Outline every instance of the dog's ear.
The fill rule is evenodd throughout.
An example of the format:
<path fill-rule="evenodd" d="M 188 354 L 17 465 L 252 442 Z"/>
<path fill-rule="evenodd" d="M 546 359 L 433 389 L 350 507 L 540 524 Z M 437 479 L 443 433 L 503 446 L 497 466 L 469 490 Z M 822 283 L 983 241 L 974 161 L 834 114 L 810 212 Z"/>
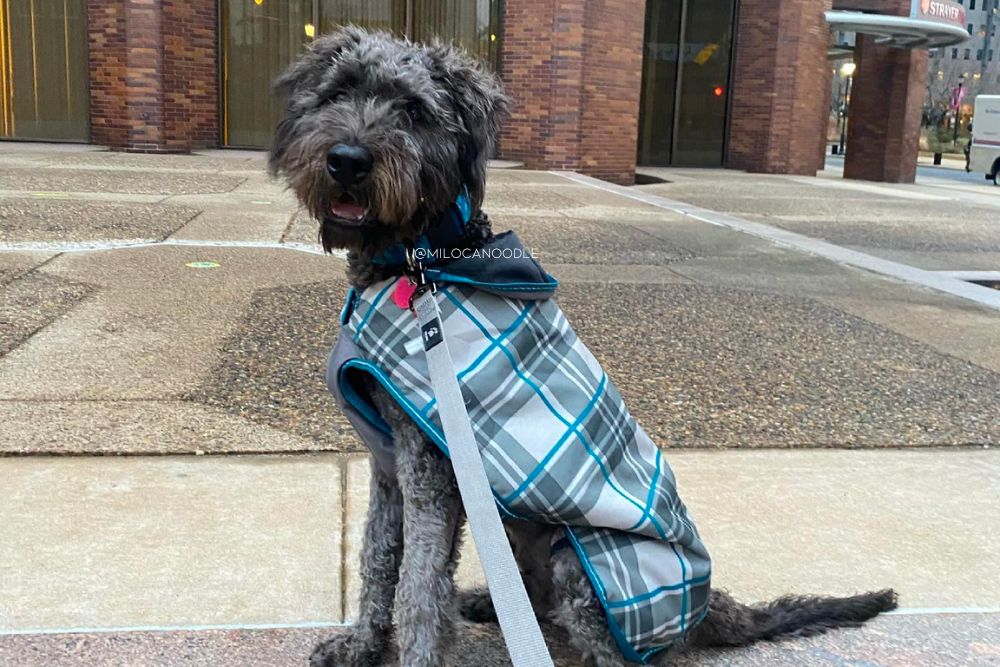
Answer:
<path fill-rule="evenodd" d="M 273 135 L 268 161 L 268 169 L 272 176 L 278 175 L 295 125 L 304 110 L 314 104 L 317 98 L 315 91 L 323 79 L 336 64 L 342 53 L 360 44 L 369 34 L 364 29 L 354 26 L 349 26 L 330 34 L 320 37 L 310 44 L 307 50 L 273 82 L 274 93 L 285 100 L 285 109 Z"/>
<path fill-rule="evenodd" d="M 432 77 L 448 94 L 455 113 L 461 124 L 461 138 L 459 164 L 463 178 L 470 189 L 475 208 L 481 205 L 485 186 L 485 167 L 495 148 L 501 124 L 508 110 L 508 100 L 499 78 L 482 63 L 454 47 L 438 43 L 427 47 L 432 66 Z"/>
<path fill-rule="evenodd" d="M 355 26 L 347 26 L 333 33 L 319 37 L 309 45 L 306 51 L 280 75 L 273 81 L 273 90 L 276 95 L 283 98 L 290 98 L 297 90 L 312 89 L 316 87 L 329 67 L 333 65 L 342 52 L 361 43 L 368 34 L 365 29 Z"/>

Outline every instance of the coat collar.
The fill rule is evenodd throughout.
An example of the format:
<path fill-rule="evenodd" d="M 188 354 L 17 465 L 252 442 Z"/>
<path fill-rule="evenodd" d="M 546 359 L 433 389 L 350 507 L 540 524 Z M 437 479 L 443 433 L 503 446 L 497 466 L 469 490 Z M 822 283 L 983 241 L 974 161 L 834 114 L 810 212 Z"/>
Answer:
<path fill-rule="evenodd" d="M 471 202 L 467 187 L 463 187 L 462 191 L 434 224 L 430 225 L 426 232 L 413 241 L 413 248 L 422 250 L 427 258 L 433 257 L 435 252 L 463 246 L 468 224 L 472 217 Z M 378 254 L 372 260 L 375 265 L 387 268 L 405 267 L 407 244 L 398 243 Z M 428 266 L 437 262 L 427 260 L 423 263 Z"/>

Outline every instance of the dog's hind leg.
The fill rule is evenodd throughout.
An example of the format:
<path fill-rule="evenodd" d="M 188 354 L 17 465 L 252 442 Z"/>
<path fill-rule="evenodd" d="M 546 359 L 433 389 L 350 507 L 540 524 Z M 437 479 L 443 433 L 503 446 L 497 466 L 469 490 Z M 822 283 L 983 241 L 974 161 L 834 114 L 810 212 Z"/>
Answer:
<path fill-rule="evenodd" d="M 361 588 L 358 619 L 349 631 L 338 635 L 318 645 L 312 654 L 311 663 L 313 667 L 351 667 L 376 664 L 389 647 L 392 630 L 393 604 L 403 546 L 403 505 L 401 493 L 395 479 L 384 472 L 372 458 L 369 507 L 361 556 Z"/>
<path fill-rule="evenodd" d="M 554 594 L 552 580 L 552 560 L 550 556 L 550 545 L 553 532 L 560 529 L 553 526 L 528 521 L 512 520 L 505 524 L 507 534 L 535 614 L 540 619 L 546 619 L 554 607 Z M 489 590 L 484 587 L 458 592 L 458 605 L 461 615 L 467 620 L 477 623 L 496 622 L 497 620 Z"/>
<path fill-rule="evenodd" d="M 552 565 L 555 601 L 552 619 L 567 631 L 571 645 L 580 652 L 583 662 L 591 667 L 621 667 L 623 663 L 622 654 L 612 638 L 602 609 L 589 580 L 584 572 L 576 555 L 571 549 L 564 549 L 552 555 Z"/>
<path fill-rule="evenodd" d="M 446 664 L 445 657 L 454 639 L 455 610 L 454 579 L 464 517 L 460 496 L 450 463 L 411 421 L 404 417 L 404 421 L 395 423 L 391 420 L 397 451 L 397 474 L 403 498 L 404 526 L 404 549 L 395 601 L 395 625 L 400 664 L 405 667 L 436 667 Z"/>

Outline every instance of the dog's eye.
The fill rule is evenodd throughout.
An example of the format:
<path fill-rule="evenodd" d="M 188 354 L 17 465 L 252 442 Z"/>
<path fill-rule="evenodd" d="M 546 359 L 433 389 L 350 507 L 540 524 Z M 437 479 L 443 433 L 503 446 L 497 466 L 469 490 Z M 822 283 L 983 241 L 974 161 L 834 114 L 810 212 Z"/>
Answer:
<path fill-rule="evenodd" d="M 418 101 L 412 100 L 406 104 L 406 112 L 412 121 L 417 122 L 421 120 L 423 116 L 423 111 L 422 106 Z"/>

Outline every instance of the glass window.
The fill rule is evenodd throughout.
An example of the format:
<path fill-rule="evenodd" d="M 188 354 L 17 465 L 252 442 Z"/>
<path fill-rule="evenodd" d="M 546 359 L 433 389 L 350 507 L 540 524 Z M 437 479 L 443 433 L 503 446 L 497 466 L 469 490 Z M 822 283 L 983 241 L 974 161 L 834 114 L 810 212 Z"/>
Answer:
<path fill-rule="evenodd" d="M 319 5 L 321 33 L 327 33 L 349 23 L 371 29 L 379 29 L 393 32 L 401 36 L 406 35 L 406 0 L 321 0 Z"/>
<path fill-rule="evenodd" d="M 679 102 L 673 163 L 680 165 L 701 166 L 718 166 L 722 165 L 729 80 L 733 1 L 729 0 L 688 0 L 687 4 L 680 86 L 681 93 Z"/>
<path fill-rule="evenodd" d="M 706 166 L 722 166 L 731 57 L 733 0 L 651 0 L 647 5 L 638 155 L 639 164 Z"/>
<path fill-rule="evenodd" d="M 650 0 L 647 5 L 644 45 L 642 86 L 641 93 L 639 127 L 638 162 L 645 165 L 669 165 L 671 159 L 673 124 L 678 66 L 681 12 L 680 2 L 665 2 Z"/>
<path fill-rule="evenodd" d="M 331 32 L 346 24 L 355 24 L 371 29 L 380 29 L 425 42 L 435 37 L 454 42 L 496 67 L 499 59 L 501 0 L 221 0 L 223 84 L 222 109 L 225 146 L 267 147 L 281 111 L 281 102 L 271 94 L 271 82 L 302 50 L 307 42 L 320 34 Z"/>
<path fill-rule="evenodd" d="M 439 37 L 457 44 L 472 54 L 496 66 L 496 47 L 499 29 L 499 3 L 488 0 L 413 0 L 413 13 L 412 38 L 418 41 L 429 41 L 435 37 Z"/>
<path fill-rule="evenodd" d="M 43 0 L 0 1 L 0 137 L 68 141 L 87 141 L 89 137 L 89 108 L 86 0 L 65 0 L 58 2 Z"/>
<path fill-rule="evenodd" d="M 223 3 L 221 19 L 223 51 L 222 66 L 222 87 L 223 143 L 230 146 L 263 147 L 268 145 L 281 111 L 281 103 L 271 92 L 272 80 L 303 50 L 313 29 L 311 0 L 229 0 Z"/>

